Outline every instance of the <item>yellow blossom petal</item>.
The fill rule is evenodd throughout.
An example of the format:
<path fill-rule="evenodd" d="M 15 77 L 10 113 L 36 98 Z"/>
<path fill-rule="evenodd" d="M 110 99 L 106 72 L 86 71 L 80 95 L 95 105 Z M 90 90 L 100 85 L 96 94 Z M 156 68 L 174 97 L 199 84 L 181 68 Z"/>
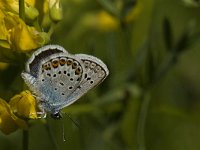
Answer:
<path fill-rule="evenodd" d="M 11 115 L 10 108 L 9 106 L 4 100 L 0 99 L 0 129 L 4 134 L 8 134 L 15 131 L 15 129 L 16 131 L 18 127 Z"/>
<path fill-rule="evenodd" d="M 11 44 L 11 48 L 14 50 L 25 51 L 35 49 L 41 46 L 42 46 L 43 43 L 40 43 L 40 41 L 35 40 L 40 38 L 39 32 L 34 28 L 30 27 L 29 27 L 22 23 L 23 24 L 20 24 L 11 30 L 11 34 L 10 41 L 12 42 Z"/>
<path fill-rule="evenodd" d="M 27 90 L 20 93 L 21 94 L 16 95 L 12 98 L 11 99 L 9 103 L 11 108 L 14 113 L 23 118 L 37 119 L 37 115 L 38 109 L 36 100 L 32 95 L 30 91 Z"/>
<path fill-rule="evenodd" d="M 119 27 L 119 23 L 118 20 L 105 11 L 101 11 L 101 13 L 100 11 L 98 15 L 97 13 L 97 17 L 99 20 L 99 27 L 100 29 L 105 31 L 110 30 L 114 30 L 118 28 Z"/>
<path fill-rule="evenodd" d="M 0 70 L 4 70 L 8 68 L 9 67 L 9 63 L 0 62 Z"/>
<path fill-rule="evenodd" d="M 5 17 L 4 13 L 0 10 L 0 34 L 1 32 L 0 37 L 0 46 L 1 46 L 5 48 L 10 48 L 9 44 L 7 40 L 7 38 L 9 34 L 8 30 L 6 28 L 4 18 Z"/>
<path fill-rule="evenodd" d="M 108 13 L 105 11 L 101 11 L 95 14 L 91 14 L 85 15 L 85 16 L 82 21 L 81 24 L 82 24 L 86 27 L 91 28 L 102 31 L 109 31 L 116 30 L 119 26 L 119 22 L 116 18 L 112 16 Z"/>
<path fill-rule="evenodd" d="M 18 13 L 19 11 L 19 4 L 17 0 L 0 0 L 1 5 L 0 6 L 1 9 L 7 11 L 13 12 L 14 13 Z"/>
<path fill-rule="evenodd" d="M 19 0 L 0 0 L 0 9 L 5 10 L 3 11 L 11 12 L 17 14 L 19 14 Z M 35 3 L 35 1 L 29 0 L 25 0 L 24 6 L 25 8 L 25 14 L 26 18 L 34 20 L 39 14 L 37 9 L 34 7 Z"/>
<path fill-rule="evenodd" d="M 5 19 L 6 25 L 6 27 L 10 34 L 8 37 L 8 41 L 10 45 L 11 49 L 25 52 L 26 51 L 38 48 L 45 44 L 49 39 L 48 38 L 47 33 L 43 32 L 39 32 L 33 27 L 31 27 L 27 25 L 16 15 L 11 13 L 7 13 L 7 15 Z"/>
<path fill-rule="evenodd" d="M 27 129 L 28 127 L 28 126 L 24 120 L 23 122 L 23 120 L 16 117 L 12 112 L 9 105 L 8 106 L 7 102 L 1 99 L 0 100 L 0 130 L 5 134 L 9 134 L 15 131 L 20 127 L 20 128 Z"/>

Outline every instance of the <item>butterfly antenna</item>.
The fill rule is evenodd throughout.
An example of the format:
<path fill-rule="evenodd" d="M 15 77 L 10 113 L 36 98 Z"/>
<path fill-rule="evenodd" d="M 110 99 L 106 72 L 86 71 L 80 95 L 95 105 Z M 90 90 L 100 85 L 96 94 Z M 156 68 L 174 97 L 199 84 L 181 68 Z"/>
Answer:
<path fill-rule="evenodd" d="M 71 118 L 72 117 L 68 114 L 66 114 L 73 123 L 80 129 L 80 125 L 77 123 L 79 122 L 77 122 Z"/>
<path fill-rule="evenodd" d="M 66 142 L 65 132 L 64 123 L 62 123 L 62 132 L 63 138 L 63 142 Z"/>

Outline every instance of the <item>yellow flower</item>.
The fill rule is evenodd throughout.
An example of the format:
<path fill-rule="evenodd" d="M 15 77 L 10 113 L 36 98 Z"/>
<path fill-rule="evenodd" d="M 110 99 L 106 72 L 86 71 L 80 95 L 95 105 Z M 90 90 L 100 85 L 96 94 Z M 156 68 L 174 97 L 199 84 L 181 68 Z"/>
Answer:
<path fill-rule="evenodd" d="M 27 90 L 20 93 L 21 94 L 16 95 L 12 98 L 11 99 L 9 103 L 12 110 L 15 114 L 21 118 L 36 119 L 37 119 L 37 115 L 38 109 L 36 100 L 32 95 L 30 92 L 30 91 Z"/>
<path fill-rule="evenodd" d="M 109 31 L 116 30 L 119 26 L 119 21 L 114 17 L 110 15 L 110 14 L 105 11 L 100 11 L 95 14 L 88 14 L 84 16 L 83 20 L 81 20 L 80 26 L 83 26 L 87 28 L 92 29 L 103 31 Z"/>
<path fill-rule="evenodd" d="M 1 99 L 0 100 L 0 130 L 5 134 L 9 134 L 17 130 L 18 128 L 27 129 L 28 127 L 27 123 L 23 120 L 15 116 L 11 110 L 10 107 L 7 102 Z"/>
<path fill-rule="evenodd" d="M 10 46 L 7 40 L 9 33 L 9 32 L 6 28 L 4 19 L 5 17 L 4 13 L 0 10 L 0 46 L 7 48 L 11 47 Z"/>
<path fill-rule="evenodd" d="M 27 91 L 22 91 L 21 93 L 16 95 L 12 98 L 11 99 L 9 103 L 8 103 L 2 99 L 0 99 L 0 130 L 5 134 L 9 134 L 15 131 L 20 128 L 21 129 L 28 129 L 28 122 L 26 122 L 30 119 L 38 119 L 37 114 L 39 110 L 38 111 L 37 103 L 35 99 L 30 92 L 30 91 L 25 90 Z"/>
<path fill-rule="evenodd" d="M 6 70 L 9 66 L 9 64 L 8 63 L 0 62 L 0 70 Z"/>
<path fill-rule="evenodd" d="M 113 30 L 117 29 L 119 26 L 119 21 L 114 17 L 105 11 L 100 11 L 97 15 L 96 17 L 100 20 L 98 20 L 99 24 L 99 29 L 104 31 Z"/>
<path fill-rule="evenodd" d="M 19 14 L 19 0 L 0 0 L 0 9 L 1 9 L 8 12 L 8 11 L 16 14 Z M 39 14 L 38 10 L 34 7 L 35 1 L 31 0 L 25 0 L 25 14 L 26 18 L 33 20 L 39 15 Z"/>
<path fill-rule="evenodd" d="M 18 15 L 13 14 L 14 13 L 9 13 L 5 13 L 3 18 L 2 25 L 0 28 L 1 29 L 2 27 L 2 33 L 1 33 L 3 37 L 1 39 L 3 42 L 0 41 L 0 46 L 2 46 L 6 48 L 10 48 L 10 49 L 24 52 L 27 51 L 40 47 L 49 41 L 47 33 L 43 32 L 39 32 L 33 27 L 31 27 L 25 24 L 24 21 L 19 18 Z M 8 40 L 6 41 L 7 45 L 6 43 L 5 45 L 5 40 Z M 4 37 L 3 35 L 4 33 Z"/>
<path fill-rule="evenodd" d="M 49 28 L 55 23 L 56 23 L 62 19 L 62 11 L 60 3 L 60 0 L 25 0 L 25 20 L 22 20 L 19 16 L 19 1 L 17 0 L 0 0 L 0 46 L 9 49 L 25 52 L 38 48 L 49 42 L 52 31 L 53 28 Z M 45 28 L 46 30 L 50 29 L 49 33 L 47 32 L 43 32 L 41 31 Z M 27 21 L 29 25 L 26 24 Z M 34 26 L 29 26 L 31 25 L 36 25 Z"/>
<path fill-rule="evenodd" d="M 10 38 L 9 40 L 11 49 L 16 50 L 25 51 L 35 49 L 42 46 L 43 45 L 48 41 L 48 37 L 46 33 L 42 32 L 38 32 L 34 27 L 27 26 L 18 16 L 12 14 L 8 14 L 8 17 L 15 20 L 16 22 L 14 24 L 16 23 L 17 25 L 10 29 Z"/>

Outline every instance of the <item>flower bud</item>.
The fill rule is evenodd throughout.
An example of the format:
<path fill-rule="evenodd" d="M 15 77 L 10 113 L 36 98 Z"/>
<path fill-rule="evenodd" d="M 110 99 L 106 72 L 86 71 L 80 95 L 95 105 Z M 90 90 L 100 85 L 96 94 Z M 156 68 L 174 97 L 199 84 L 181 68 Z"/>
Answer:
<path fill-rule="evenodd" d="M 11 99 L 9 103 L 11 108 L 13 112 L 22 118 L 37 119 L 37 104 L 36 100 L 32 95 L 30 92 L 31 91 L 24 91 L 20 93 L 21 94 L 16 95 L 12 98 Z"/>
<path fill-rule="evenodd" d="M 58 0 L 50 0 L 49 3 L 49 13 L 51 20 L 57 23 L 58 22 L 61 20 L 62 20 L 63 17 L 62 13 L 62 9 L 60 3 L 60 1 Z"/>
<path fill-rule="evenodd" d="M 26 5 L 25 8 L 25 14 L 26 18 L 30 20 L 34 20 L 38 17 L 39 13 L 37 9 L 35 7 Z"/>

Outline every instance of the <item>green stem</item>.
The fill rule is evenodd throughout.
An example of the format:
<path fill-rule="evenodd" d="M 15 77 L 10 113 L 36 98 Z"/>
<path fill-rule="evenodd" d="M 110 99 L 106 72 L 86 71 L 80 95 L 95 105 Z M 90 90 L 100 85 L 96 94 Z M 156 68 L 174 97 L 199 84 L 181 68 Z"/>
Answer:
<path fill-rule="evenodd" d="M 47 123 L 46 122 L 45 127 L 50 138 L 51 142 L 53 145 L 55 150 L 58 150 L 58 146 L 55 140 L 55 136 L 54 138 L 52 131 Z"/>
<path fill-rule="evenodd" d="M 24 0 L 19 0 L 19 17 L 23 20 L 25 20 L 25 9 Z"/>
<path fill-rule="evenodd" d="M 156 73 L 154 78 L 153 81 L 154 84 L 159 82 L 161 78 L 162 80 L 163 76 L 165 76 L 165 74 L 169 71 L 171 67 L 175 65 L 177 62 L 178 56 L 180 56 L 175 53 L 170 53 L 167 57 L 165 61 L 162 63 L 160 68 L 157 73 Z"/>
<path fill-rule="evenodd" d="M 56 24 L 52 23 L 48 32 L 48 36 L 51 37 L 51 35 L 52 35 L 54 31 L 55 25 Z"/>
<path fill-rule="evenodd" d="M 150 101 L 150 97 L 148 93 L 149 92 L 144 92 L 142 95 L 141 102 L 141 106 L 139 114 L 139 117 L 137 129 L 137 146 L 138 148 L 136 149 L 141 150 L 146 150 L 145 141 L 145 128 L 146 120 L 148 112 L 148 109 Z"/>
<path fill-rule="evenodd" d="M 23 141 L 22 146 L 23 147 L 22 150 L 28 150 L 28 149 L 29 135 L 27 130 L 23 130 L 23 140 L 22 143 Z"/>

